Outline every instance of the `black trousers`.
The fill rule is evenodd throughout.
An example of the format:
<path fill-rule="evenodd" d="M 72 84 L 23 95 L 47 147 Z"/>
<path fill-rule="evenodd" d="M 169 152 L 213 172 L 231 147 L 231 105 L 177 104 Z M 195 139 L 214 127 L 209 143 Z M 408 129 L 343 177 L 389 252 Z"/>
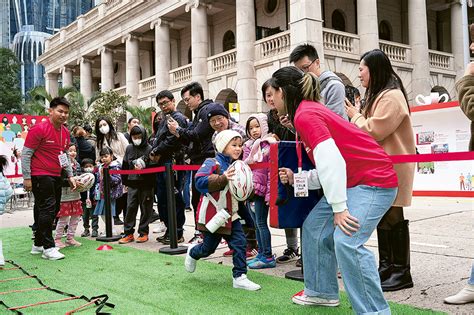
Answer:
<path fill-rule="evenodd" d="M 35 199 L 34 212 L 34 218 L 37 228 L 35 235 L 35 240 L 34 242 L 35 246 L 42 246 L 47 249 L 55 247 L 55 243 L 52 234 L 54 220 L 60 208 L 61 192 L 61 186 L 62 182 L 61 177 L 47 176 L 32 176 L 32 191 Z"/>
<path fill-rule="evenodd" d="M 149 223 L 151 215 L 153 211 L 153 186 L 137 188 L 128 187 L 127 206 L 127 210 L 124 222 L 124 234 L 129 235 L 134 233 L 134 229 L 136 222 L 136 218 L 138 211 L 138 207 L 140 207 L 140 220 L 138 230 L 138 234 L 149 234 Z"/>

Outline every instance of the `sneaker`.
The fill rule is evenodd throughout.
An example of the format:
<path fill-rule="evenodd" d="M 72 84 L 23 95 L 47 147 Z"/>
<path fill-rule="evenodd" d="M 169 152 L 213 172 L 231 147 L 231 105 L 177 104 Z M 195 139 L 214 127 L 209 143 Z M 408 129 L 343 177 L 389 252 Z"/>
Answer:
<path fill-rule="evenodd" d="M 92 232 L 90 236 L 94 238 L 98 237 L 98 231 L 96 230 L 92 230 Z"/>
<path fill-rule="evenodd" d="M 276 262 L 279 263 L 284 264 L 292 261 L 298 257 L 298 250 L 295 251 L 295 250 L 291 248 L 288 248 L 284 250 L 283 255 L 276 258 Z"/>
<path fill-rule="evenodd" d="M 63 259 L 65 256 L 61 253 L 59 251 L 56 247 L 52 247 L 54 248 L 49 248 L 44 250 L 42 256 L 43 259 L 52 260 L 56 260 Z"/>
<path fill-rule="evenodd" d="M 161 236 L 157 237 L 156 240 L 158 242 L 162 242 L 167 238 L 169 238 L 168 232 L 167 234 L 166 232 Z"/>
<path fill-rule="evenodd" d="M 5 260 L 3 255 L 0 255 L 0 267 L 6 266 L 5 265 Z"/>
<path fill-rule="evenodd" d="M 122 225 L 125 223 L 118 217 L 114 217 L 114 225 Z"/>
<path fill-rule="evenodd" d="M 31 254 L 35 255 L 42 254 L 44 250 L 43 246 L 37 246 L 33 245 L 31 250 L 30 253 Z"/>
<path fill-rule="evenodd" d="M 274 256 L 273 256 L 269 258 L 262 256 L 261 258 L 253 261 L 252 263 L 248 264 L 248 268 L 251 269 L 258 269 L 275 268 L 276 266 L 276 261 Z"/>
<path fill-rule="evenodd" d="M 234 252 L 232 249 L 230 249 L 222 254 L 224 255 L 222 256 L 227 257 L 232 257 Z"/>
<path fill-rule="evenodd" d="M 78 247 L 82 245 L 83 244 L 79 242 L 73 238 L 69 239 L 67 239 L 65 243 L 66 243 L 67 246 L 71 246 Z"/>
<path fill-rule="evenodd" d="M 140 234 L 138 238 L 136 240 L 137 243 L 143 243 L 148 241 L 149 240 L 148 235 L 149 234 Z"/>
<path fill-rule="evenodd" d="M 167 231 L 167 228 L 165 224 L 163 223 L 165 222 L 160 221 L 157 228 L 153 229 L 153 233 L 162 233 Z"/>
<path fill-rule="evenodd" d="M 322 306 L 335 307 L 339 305 L 339 300 L 335 300 L 327 299 L 316 297 L 311 297 L 304 294 L 304 290 L 303 290 L 293 295 L 292 299 L 293 303 L 301 305 L 312 306 Z"/>
<path fill-rule="evenodd" d="M 89 229 L 85 229 L 83 233 L 82 232 L 81 237 L 86 237 L 90 236 L 90 230 Z"/>
<path fill-rule="evenodd" d="M 62 239 L 58 239 L 56 240 L 55 241 L 55 247 L 59 249 L 61 249 L 65 247 L 66 247 L 66 243 L 65 245 L 61 240 Z"/>
<path fill-rule="evenodd" d="M 299 268 L 301 268 L 303 265 L 301 257 L 297 259 L 295 266 Z"/>
<path fill-rule="evenodd" d="M 246 274 L 242 274 L 241 276 L 233 279 L 233 287 L 235 288 L 247 290 L 252 291 L 256 291 L 261 289 L 261 286 L 255 283 L 248 279 Z"/>
<path fill-rule="evenodd" d="M 448 297 L 444 299 L 444 302 L 448 304 L 464 304 L 474 302 L 474 285 L 468 285 L 465 287 L 459 292 L 455 295 Z"/>
<path fill-rule="evenodd" d="M 190 256 L 190 252 L 193 247 L 197 245 L 198 244 L 192 244 L 188 246 L 187 253 L 185 260 L 185 268 L 189 273 L 193 273 L 195 271 L 196 267 L 197 260 L 193 258 Z"/>
<path fill-rule="evenodd" d="M 258 254 L 258 250 L 254 248 L 247 248 L 246 253 L 246 260 L 251 260 L 255 258 Z"/>
<path fill-rule="evenodd" d="M 170 240 L 169 236 L 167 237 L 160 242 L 164 244 L 166 245 L 169 245 L 170 244 Z M 178 236 L 177 243 L 183 243 L 185 241 L 183 236 L 179 237 Z"/>
<path fill-rule="evenodd" d="M 202 234 L 195 234 L 192 239 L 187 243 L 190 244 L 199 244 L 203 242 L 203 238 Z"/>
<path fill-rule="evenodd" d="M 247 260 L 247 266 L 252 263 L 253 263 L 258 260 L 262 258 L 263 256 L 264 258 L 263 253 L 258 253 L 256 257 L 250 260 Z"/>
<path fill-rule="evenodd" d="M 117 242 L 120 244 L 124 244 L 129 243 L 134 241 L 134 237 L 133 234 L 129 234 L 122 238 Z"/>

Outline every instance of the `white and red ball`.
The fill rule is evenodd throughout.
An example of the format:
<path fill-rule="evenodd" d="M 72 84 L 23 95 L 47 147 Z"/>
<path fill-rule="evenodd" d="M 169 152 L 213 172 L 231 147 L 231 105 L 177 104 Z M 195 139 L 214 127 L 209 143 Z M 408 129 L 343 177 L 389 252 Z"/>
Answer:
<path fill-rule="evenodd" d="M 80 192 L 84 192 L 90 190 L 92 187 L 95 181 L 95 178 L 93 174 L 91 173 L 84 173 L 84 174 L 77 176 L 73 177 L 76 181 L 77 185 L 77 189 L 76 191 Z"/>
<path fill-rule="evenodd" d="M 252 172 L 250 168 L 244 161 L 237 160 L 228 168 L 230 169 L 234 168 L 235 172 L 233 177 L 229 182 L 229 189 L 234 198 L 239 201 L 243 201 L 249 198 L 253 192 L 254 188 L 253 180 L 253 176 Z"/>

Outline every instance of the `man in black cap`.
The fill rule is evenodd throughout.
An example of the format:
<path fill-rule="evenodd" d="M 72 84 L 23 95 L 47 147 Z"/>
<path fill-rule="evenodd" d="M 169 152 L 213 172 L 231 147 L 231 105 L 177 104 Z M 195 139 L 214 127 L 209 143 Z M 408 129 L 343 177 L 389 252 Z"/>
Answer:
<path fill-rule="evenodd" d="M 220 132 L 228 129 L 236 131 L 242 136 L 244 143 L 247 139 L 246 131 L 244 127 L 237 123 L 233 121 L 229 118 L 229 113 L 224 107 L 224 106 L 218 103 L 213 103 L 208 105 L 206 109 L 207 113 L 207 117 L 210 125 L 215 132 L 212 137 L 212 143 L 214 143 L 216 135 Z"/>

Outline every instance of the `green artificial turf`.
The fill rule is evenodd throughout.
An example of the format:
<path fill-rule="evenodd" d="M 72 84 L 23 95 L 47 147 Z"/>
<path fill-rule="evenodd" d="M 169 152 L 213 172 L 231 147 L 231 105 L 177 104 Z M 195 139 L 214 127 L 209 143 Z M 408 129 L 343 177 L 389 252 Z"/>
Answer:
<path fill-rule="evenodd" d="M 114 251 L 97 251 L 96 248 L 103 243 L 83 239 L 79 239 L 84 245 L 77 248 L 66 248 L 62 250 L 67 258 L 59 261 L 45 261 L 40 255 L 34 256 L 29 253 L 31 247 L 30 230 L 25 228 L 0 229 L 0 237 L 3 241 L 5 258 L 13 260 L 29 272 L 37 276 L 48 286 L 77 295 L 85 295 L 89 297 L 102 294 L 108 294 L 110 302 L 115 304 L 115 309 L 103 309 L 116 314 L 202 314 L 206 313 L 223 314 L 309 314 L 351 314 L 352 310 L 346 295 L 341 292 L 341 305 L 336 308 L 319 307 L 311 309 L 293 304 L 290 299 L 292 295 L 303 288 L 302 283 L 249 271 L 249 278 L 262 286 L 262 290 L 255 292 L 233 289 L 231 267 L 199 260 L 195 274 L 186 273 L 183 265 L 184 257 L 170 256 L 113 244 Z M 49 291 L 34 291 L 30 292 L 0 295 L 0 299 L 10 306 L 17 306 L 43 301 L 59 299 L 65 297 Z M 24 314 L 62 314 L 85 303 L 85 301 L 70 301 L 23 309 Z M 27 279 L 10 282 L 0 282 L 0 292 L 18 289 L 40 287 L 34 279 Z M 393 314 L 441 314 L 404 305 L 390 303 Z M 24 275 L 19 271 L 0 270 L 0 280 Z M 92 314 L 94 309 L 90 308 L 79 314 Z M 10 313 L 0 306 L 0 315 Z M 12 267 L 8 264 L 4 267 Z"/>

